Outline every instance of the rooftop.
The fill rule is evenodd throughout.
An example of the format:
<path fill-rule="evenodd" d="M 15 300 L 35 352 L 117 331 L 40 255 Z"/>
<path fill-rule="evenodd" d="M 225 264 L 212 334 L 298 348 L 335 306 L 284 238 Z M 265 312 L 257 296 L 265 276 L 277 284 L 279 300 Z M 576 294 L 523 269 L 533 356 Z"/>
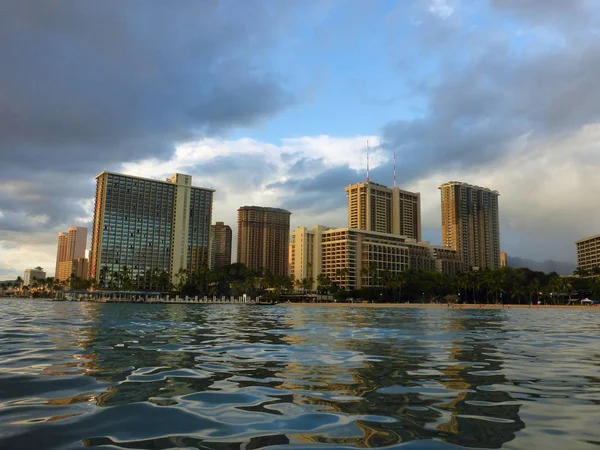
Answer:
<path fill-rule="evenodd" d="M 439 186 L 438 189 L 440 189 L 447 186 L 454 186 L 456 185 L 470 188 L 484 191 L 499 195 L 499 192 L 495 190 L 492 190 L 488 188 L 482 187 L 476 185 L 472 185 L 467 183 L 456 181 L 449 181 Z"/>
<path fill-rule="evenodd" d="M 579 243 L 600 238 L 600 234 L 598 234 L 596 235 L 587 237 L 580 239 L 574 242 L 577 243 L 575 244 Z"/>
<path fill-rule="evenodd" d="M 103 171 L 94 178 L 98 179 L 101 175 L 106 174 L 115 175 L 129 178 L 136 179 L 158 183 L 173 185 L 174 183 L 169 180 L 171 179 L 163 180 L 149 178 L 131 175 L 120 173 L 108 171 Z M 189 186 L 192 188 L 205 190 L 215 192 L 215 189 L 196 186 Z M 188 176 L 192 179 L 191 175 L 183 174 L 173 174 L 178 175 Z"/>
<path fill-rule="evenodd" d="M 263 211 L 289 214 L 293 214 L 291 212 L 284 209 L 271 207 L 253 206 L 241 206 L 238 210 L 246 209 Z"/>

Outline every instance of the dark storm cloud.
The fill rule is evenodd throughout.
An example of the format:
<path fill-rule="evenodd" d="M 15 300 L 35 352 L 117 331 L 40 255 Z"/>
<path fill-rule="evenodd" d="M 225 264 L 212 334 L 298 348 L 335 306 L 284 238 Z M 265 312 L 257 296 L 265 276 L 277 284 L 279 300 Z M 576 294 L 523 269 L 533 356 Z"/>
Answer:
<path fill-rule="evenodd" d="M 277 29 L 276 15 L 286 11 L 260 2 L 222 2 L 214 1 L 166 3 L 162 2 L 87 2 L 69 1 L 49 3 L 23 1 L 6 3 L 0 16 L 0 55 L 3 62 L 0 119 L 0 144 L 4 150 L 16 145 L 27 152 L 25 156 L 36 156 L 46 161 L 50 160 L 49 149 L 58 149 L 58 156 L 69 156 L 87 162 L 86 149 L 95 146 L 106 160 L 123 159 L 123 149 L 132 159 L 154 152 L 161 146 L 148 146 L 144 139 L 145 135 L 160 143 L 188 137 L 192 132 L 216 131 L 238 125 L 246 125 L 277 111 L 289 103 L 290 97 L 273 76 L 260 70 L 259 52 L 266 45 L 270 30 Z M 138 144 L 139 139 L 143 145 L 123 146 L 127 143 Z M 2 154 L 10 159 L 10 151 Z"/>
<path fill-rule="evenodd" d="M 264 70 L 269 48 L 293 16 L 295 2 L 244 2 L 222 0 L 164 2 L 160 1 L 45 2 L 20 0 L 0 4 L 0 176 L 5 183 L 20 181 L 0 197 L 0 229 L 18 227 L 14 222 L 24 215 L 48 215 L 47 227 L 84 214 L 79 199 L 93 196 L 93 176 L 105 169 L 118 169 L 121 163 L 151 157 L 168 158 L 176 143 L 195 137 L 221 133 L 237 126 L 248 126 L 265 119 L 293 103 L 294 99 L 275 74 Z M 26 191 L 36 191 L 38 196 L 28 196 Z"/>

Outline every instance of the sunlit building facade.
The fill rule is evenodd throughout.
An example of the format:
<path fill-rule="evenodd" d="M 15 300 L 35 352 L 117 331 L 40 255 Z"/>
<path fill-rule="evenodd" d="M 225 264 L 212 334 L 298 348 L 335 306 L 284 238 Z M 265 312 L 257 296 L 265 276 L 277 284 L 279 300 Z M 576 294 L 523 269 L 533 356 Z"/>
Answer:
<path fill-rule="evenodd" d="M 84 258 L 78 258 L 60 262 L 58 265 L 57 270 L 55 275 L 55 279 L 61 281 L 67 281 L 73 276 L 83 280 L 87 279 L 89 275 L 89 268 L 88 259 Z"/>
<path fill-rule="evenodd" d="M 579 240 L 575 242 L 577 249 L 577 267 L 591 274 L 592 270 L 596 268 L 600 268 L 600 234 L 588 237 Z"/>
<path fill-rule="evenodd" d="M 500 267 L 503 268 L 503 267 L 507 267 L 507 253 L 503 251 L 501 251 L 500 254 Z"/>
<path fill-rule="evenodd" d="M 190 175 L 176 174 L 163 181 L 109 172 L 103 172 L 97 176 L 96 198 L 90 258 L 91 277 L 99 282 L 100 286 L 110 287 L 114 273 L 125 267 L 134 285 L 139 288 L 149 285 L 150 274 L 155 270 L 168 272 L 173 283 L 180 269 L 193 270 L 210 262 L 210 227 L 212 215 L 213 189 L 192 186 L 192 179 Z"/>
<path fill-rule="evenodd" d="M 310 229 L 305 227 L 299 227 L 291 233 L 291 242 L 289 245 L 289 265 L 290 275 L 295 280 L 302 280 L 308 278 L 313 279 L 313 289 L 317 289 L 317 278 L 320 272 L 321 266 L 321 242 L 323 232 L 330 228 L 318 225 Z"/>
<path fill-rule="evenodd" d="M 451 181 L 440 186 L 441 196 L 442 222 L 442 245 L 456 250 L 460 255 L 464 264 L 468 267 L 496 269 L 500 268 L 500 236 L 499 221 L 498 192 L 489 189 L 460 182 Z"/>
<path fill-rule="evenodd" d="M 289 266 L 290 212 L 279 208 L 252 206 L 244 206 L 238 209 L 238 229 L 237 252 L 237 262 L 242 263 L 252 270 L 265 270 L 275 275 L 283 277 L 289 276 Z"/>
<path fill-rule="evenodd" d="M 400 235 L 417 241 L 421 241 L 420 194 L 407 191 L 395 187 L 391 188 L 368 181 L 347 186 L 345 190 L 348 202 L 348 227 L 350 228 L 389 234 Z"/>
<path fill-rule="evenodd" d="M 436 271 L 449 274 L 459 273 L 464 266 L 456 251 L 424 242 L 417 243 L 415 240 L 392 234 L 371 232 L 347 228 L 325 229 L 321 234 L 320 249 L 315 249 L 315 253 L 320 254 L 321 260 L 320 265 L 313 268 L 314 273 L 322 273 L 339 286 L 345 289 L 356 289 L 367 287 L 380 286 L 384 284 L 383 277 L 395 277 L 400 273 L 410 269 L 415 270 Z"/>
<path fill-rule="evenodd" d="M 61 263 L 84 258 L 86 257 L 85 253 L 87 244 L 87 227 L 82 227 L 70 226 L 68 232 L 58 232 L 57 253 L 55 271 L 55 278 L 59 279 L 59 264 Z"/>

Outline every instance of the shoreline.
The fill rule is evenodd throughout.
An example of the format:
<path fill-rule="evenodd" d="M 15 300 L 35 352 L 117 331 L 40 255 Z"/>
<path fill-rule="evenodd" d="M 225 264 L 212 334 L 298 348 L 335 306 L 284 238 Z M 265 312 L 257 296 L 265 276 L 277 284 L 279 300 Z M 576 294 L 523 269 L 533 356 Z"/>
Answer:
<path fill-rule="evenodd" d="M 600 307 L 596 306 L 576 305 L 528 305 L 523 304 L 519 305 L 507 304 L 503 305 L 489 304 L 465 304 L 450 306 L 446 304 L 424 303 L 339 303 L 335 302 L 305 303 L 283 302 L 276 304 L 276 306 L 297 307 L 302 307 L 319 306 L 336 308 L 341 307 L 376 308 L 402 308 L 415 309 L 420 308 L 453 310 L 470 309 L 498 310 L 525 309 L 556 309 L 600 311 Z"/>
<path fill-rule="evenodd" d="M 192 305 L 196 304 L 213 305 L 233 304 L 244 305 L 253 305 L 287 307 L 316 307 L 339 308 L 397 308 L 419 309 L 423 308 L 430 309 L 443 309 L 447 310 L 476 309 L 490 310 L 533 309 L 585 310 L 600 311 L 600 306 L 592 305 L 552 305 L 506 304 L 502 305 L 498 304 L 464 304 L 448 306 L 447 304 L 425 303 L 369 303 L 365 302 L 357 303 L 335 302 L 282 302 L 270 304 L 271 303 L 250 303 L 227 301 L 186 301 L 182 299 L 166 301 L 137 301 L 120 299 L 118 300 L 102 300 L 98 301 L 88 300 L 73 301 L 79 303 L 97 303 L 101 304 L 114 303 L 155 304 L 177 304 Z M 32 300 L 50 302 L 65 302 L 68 300 L 47 298 L 5 297 L 0 297 L 0 299 L 23 300 Z"/>

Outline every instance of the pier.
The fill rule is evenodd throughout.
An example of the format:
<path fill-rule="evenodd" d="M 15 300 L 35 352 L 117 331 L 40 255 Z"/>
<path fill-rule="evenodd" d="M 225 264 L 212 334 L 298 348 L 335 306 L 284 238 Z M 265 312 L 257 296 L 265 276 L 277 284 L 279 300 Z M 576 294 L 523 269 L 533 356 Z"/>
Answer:
<path fill-rule="evenodd" d="M 138 292 L 134 291 L 130 292 L 116 291 L 82 291 L 68 290 L 62 292 L 57 296 L 56 301 L 74 301 L 104 303 L 137 303 L 160 304 L 247 304 L 251 305 L 266 304 L 273 304 L 277 302 L 257 297 L 253 298 L 247 295 L 239 296 L 189 296 L 165 294 L 160 292 Z"/>

